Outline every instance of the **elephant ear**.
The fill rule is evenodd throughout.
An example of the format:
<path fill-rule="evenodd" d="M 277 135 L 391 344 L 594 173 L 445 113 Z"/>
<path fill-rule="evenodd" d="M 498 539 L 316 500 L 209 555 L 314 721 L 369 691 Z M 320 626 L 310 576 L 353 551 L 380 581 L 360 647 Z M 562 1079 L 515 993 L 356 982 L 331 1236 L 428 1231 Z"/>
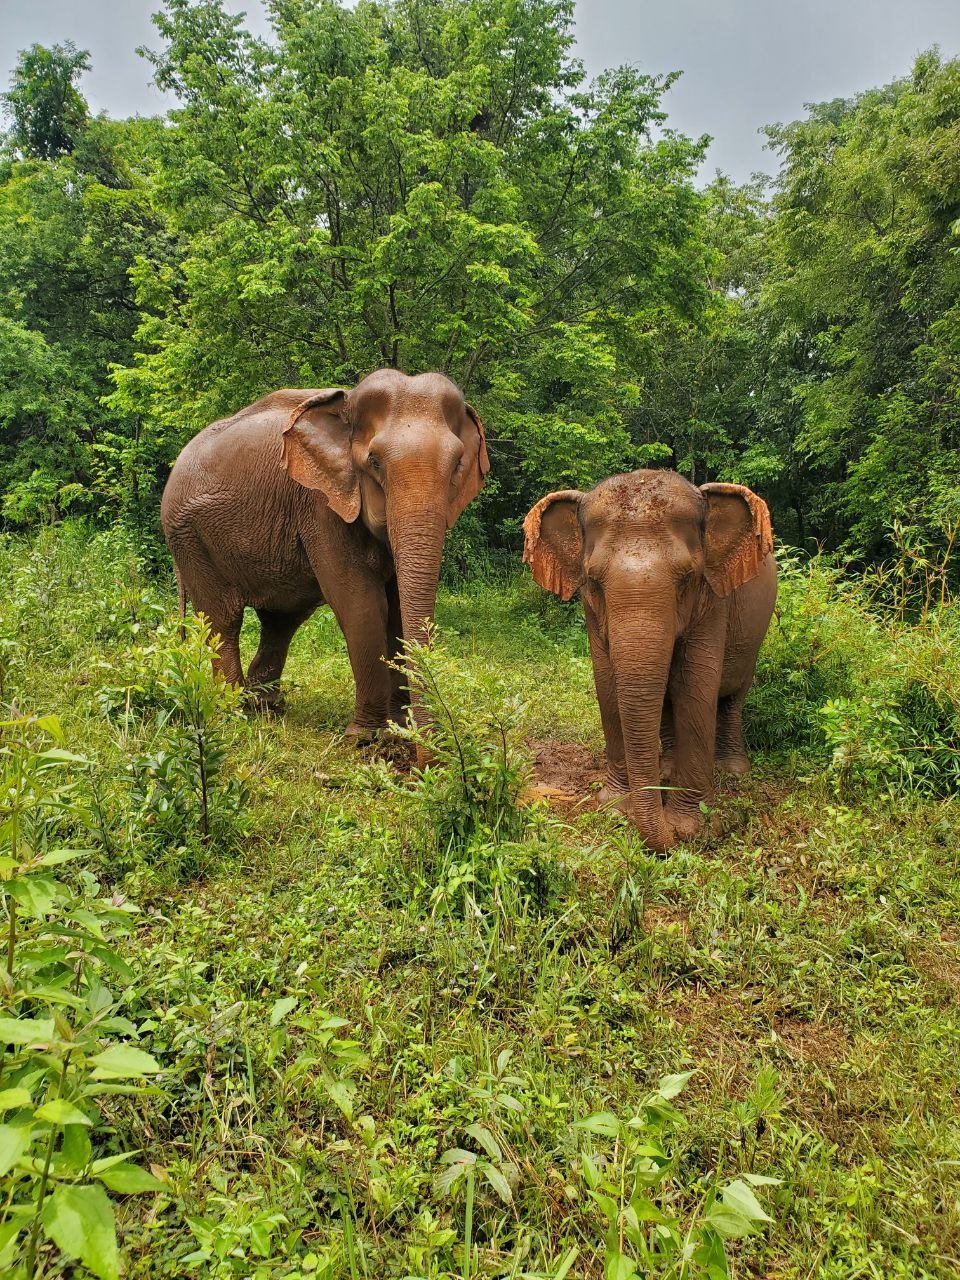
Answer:
<path fill-rule="evenodd" d="M 330 388 L 311 393 L 292 413 L 283 433 L 283 462 L 288 475 L 303 487 L 320 491 L 333 511 L 348 523 L 355 521 L 360 513 L 361 504 L 359 480 L 352 459 L 350 427 L 344 416 L 346 393 L 343 389 Z"/>
<path fill-rule="evenodd" d="M 538 501 L 528 513 L 523 524 L 525 538 L 523 561 L 530 565 L 533 577 L 541 587 L 552 592 L 565 601 L 571 599 L 582 583 L 583 537 L 578 515 L 578 505 L 582 495 L 581 491 L 569 490 L 551 493 Z"/>
<path fill-rule="evenodd" d="M 749 489 L 736 484 L 710 483 L 700 487 L 707 504 L 704 544 L 706 562 L 705 573 L 708 584 L 716 595 L 724 597 L 757 575 L 765 558 L 773 549 L 772 525 L 767 504 Z"/>
<path fill-rule="evenodd" d="M 452 493 L 447 516 L 447 528 L 452 527 L 464 509 L 478 494 L 490 467 L 482 421 L 471 405 L 466 404 L 463 424 L 457 433 L 464 446 L 464 457 L 459 479 L 459 484 Z"/>

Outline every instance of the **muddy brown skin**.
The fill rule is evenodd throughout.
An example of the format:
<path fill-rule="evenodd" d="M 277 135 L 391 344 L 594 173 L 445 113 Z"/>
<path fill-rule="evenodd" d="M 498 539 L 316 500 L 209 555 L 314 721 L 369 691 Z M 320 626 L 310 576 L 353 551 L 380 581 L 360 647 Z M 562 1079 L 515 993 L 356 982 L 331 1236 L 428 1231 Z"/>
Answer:
<path fill-rule="evenodd" d="M 279 682 L 294 631 L 324 602 L 331 607 L 344 634 L 356 685 L 356 704 L 349 734 L 366 735 L 400 714 L 406 700 L 403 678 L 382 661 L 395 656 L 402 640 L 421 640 L 433 615 L 445 533 L 477 493 L 489 468 L 482 423 L 454 383 L 436 372 L 410 377 L 390 369 L 370 374 L 352 390 L 279 390 L 203 430 L 185 447 L 173 467 L 162 498 L 161 520 L 181 589 L 222 640 L 218 664 L 226 680 L 247 685 L 269 706 L 279 703 Z M 238 647 L 243 610 L 254 607 L 261 621 L 261 641 L 245 681 Z"/>
<path fill-rule="evenodd" d="M 734 774 L 750 769 L 742 738 L 741 707 L 754 678 L 758 652 L 775 607 L 777 575 L 767 505 L 749 490 L 737 485 L 711 484 L 698 489 L 673 471 L 639 471 L 606 479 L 589 492 L 565 491 L 546 495 L 526 516 L 524 557 L 539 584 L 568 600 L 578 591 L 583 603 L 607 752 L 606 796 L 621 801 L 649 847 L 659 852 L 696 833 L 701 823 L 700 804 L 712 802 L 714 765 Z M 661 792 L 661 779 L 669 780 L 670 791 Z"/>

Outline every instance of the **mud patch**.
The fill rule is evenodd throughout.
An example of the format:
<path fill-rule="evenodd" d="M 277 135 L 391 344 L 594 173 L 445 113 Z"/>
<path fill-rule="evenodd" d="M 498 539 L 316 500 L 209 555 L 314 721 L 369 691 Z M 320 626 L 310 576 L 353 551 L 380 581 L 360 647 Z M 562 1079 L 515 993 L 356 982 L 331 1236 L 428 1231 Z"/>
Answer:
<path fill-rule="evenodd" d="M 532 783 L 525 794 L 530 800 L 543 799 L 564 815 L 601 808 L 597 793 L 604 779 L 605 764 L 603 755 L 580 744 L 550 739 L 527 739 L 527 745 L 533 757 L 534 772 Z"/>

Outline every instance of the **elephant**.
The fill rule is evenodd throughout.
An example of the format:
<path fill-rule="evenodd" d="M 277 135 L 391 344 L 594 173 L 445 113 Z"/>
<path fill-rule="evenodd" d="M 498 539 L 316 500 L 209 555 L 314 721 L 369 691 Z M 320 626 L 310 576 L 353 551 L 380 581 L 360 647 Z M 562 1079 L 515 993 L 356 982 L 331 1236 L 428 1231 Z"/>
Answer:
<path fill-rule="evenodd" d="M 245 686 L 263 708 L 281 709 L 280 679 L 294 632 L 323 602 L 329 604 L 343 632 L 356 685 L 354 714 L 346 735 L 365 740 L 402 715 L 410 700 L 403 674 L 389 666 L 406 642 L 423 640 L 433 619 L 445 534 L 481 488 L 489 466 L 483 423 L 455 383 L 436 371 L 411 377 L 392 368 L 370 373 L 352 389 L 280 389 L 198 432 L 173 464 L 161 502 L 161 524 L 175 564 L 182 613 L 186 596 L 221 638 L 216 666 L 227 681 Z M 260 644 L 244 681 L 238 640 L 245 607 L 253 607 L 260 620 Z"/>
<path fill-rule="evenodd" d="M 534 505 L 524 520 L 524 558 L 539 585 L 568 601 L 578 591 L 583 605 L 606 748 L 606 778 L 601 798 L 620 805 L 651 850 L 662 852 L 699 831 L 703 804 L 712 803 L 714 767 L 739 775 L 750 770 L 742 733 L 742 707 L 754 678 L 759 650 L 774 610 L 778 578 L 769 512 L 763 500 L 743 486 L 715 482 L 698 487 L 669 470 L 641 470 L 604 479 L 589 492 L 568 490 L 550 493 Z"/>

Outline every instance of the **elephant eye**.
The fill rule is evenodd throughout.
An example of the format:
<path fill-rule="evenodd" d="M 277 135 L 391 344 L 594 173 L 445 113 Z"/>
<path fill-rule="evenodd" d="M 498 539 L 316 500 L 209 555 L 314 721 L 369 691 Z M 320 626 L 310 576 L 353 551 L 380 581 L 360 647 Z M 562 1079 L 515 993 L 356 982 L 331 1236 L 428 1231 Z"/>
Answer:
<path fill-rule="evenodd" d="M 374 472 L 379 473 L 381 470 L 382 464 L 378 455 L 372 453 L 368 453 L 367 462 L 369 466 Z"/>

